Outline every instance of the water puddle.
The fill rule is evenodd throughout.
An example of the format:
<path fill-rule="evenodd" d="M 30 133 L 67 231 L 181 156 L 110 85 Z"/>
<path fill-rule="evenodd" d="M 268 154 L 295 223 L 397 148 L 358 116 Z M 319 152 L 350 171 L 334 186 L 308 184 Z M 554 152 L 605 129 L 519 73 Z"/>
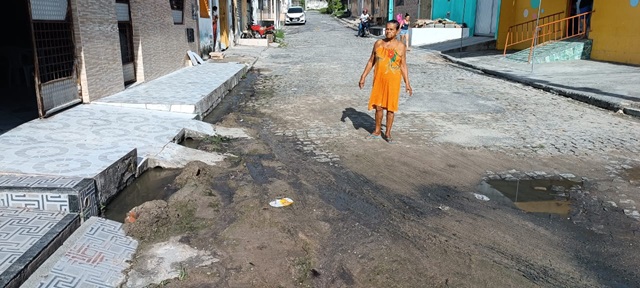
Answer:
<path fill-rule="evenodd" d="M 482 192 L 489 195 L 494 194 L 497 192 L 510 200 L 515 206 L 524 211 L 534 213 L 547 213 L 564 215 L 568 215 L 571 210 L 570 192 L 571 193 L 581 189 L 582 183 L 568 180 L 543 179 L 514 180 L 512 181 L 502 180 L 489 180 L 480 185 Z"/>
<path fill-rule="evenodd" d="M 628 180 L 629 181 L 640 181 L 640 167 L 633 167 L 635 168 L 626 169 L 624 175 L 623 174 L 624 179 Z"/>
<path fill-rule="evenodd" d="M 171 186 L 176 177 L 181 173 L 181 169 L 174 169 L 152 168 L 145 172 L 137 178 L 114 198 L 106 207 L 103 217 L 114 221 L 123 222 L 128 212 L 133 208 L 142 204 L 145 202 L 155 200 L 165 200 L 178 190 Z"/>

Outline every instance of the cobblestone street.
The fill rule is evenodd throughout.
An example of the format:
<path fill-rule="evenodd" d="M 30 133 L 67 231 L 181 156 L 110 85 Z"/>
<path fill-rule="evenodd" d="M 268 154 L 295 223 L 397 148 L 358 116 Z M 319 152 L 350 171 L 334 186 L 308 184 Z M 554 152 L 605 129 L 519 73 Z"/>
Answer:
<path fill-rule="evenodd" d="M 403 90 L 394 124 L 395 146 L 380 140 L 366 140 L 365 136 L 373 130 L 374 114 L 366 109 L 373 77 L 370 73 L 364 89 L 360 90 L 357 84 L 376 38 L 355 37 L 356 32 L 330 16 L 310 11 L 307 25 L 285 27 L 285 46 L 266 50 L 253 69 L 258 72 L 255 97 L 241 104 L 242 108 L 261 112 L 261 128 L 280 146 L 292 145 L 304 158 L 286 154 L 290 165 L 310 159 L 318 165 L 339 171 L 328 179 L 316 177 L 319 182 L 333 181 L 339 191 L 316 185 L 319 199 L 348 215 L 344 223 L 331 228 L 329 243 L 344 245 L 335 256 L 323 255 L 317 264 L 339 274 L 342 261 L 352 264 L 350 278 L 338 283 L 356 283 L 363 287 L 373 287 L 409 277 L 408 282 L 397 287 L 414 287 L 420 280 L 407 274 L 412 265 L 427 265 L 427 278 L 439 286 L 469 287 L 571 286 L 575 287 L 634 286 L 640 279 L 634 267 L 640 260 L 637 253 L 626 253 L 639 244 L 636 238 L 640 216 L 636 203 L 640 203 L 640 122 L 637 118 L 605 110 L 561 96 L 486 75 L 448 62 L 438 54 L 416 48 L 407 53 L 408 68 L 414 95 L 410 98 Z M 522 212 L 507 208 L 499 201 L 473 193 L 482 181 L 490 180 L 525 181 L 532 179 L 577 179 L 583 186 L 571 189 L 571 212 L 567 217 Z M 381 256 L 396 252 L 383 262 L 404 264 L 393 268 L 380 264 Z M 341 254 L 356 251 L 370 264 Z M 333 282 L 317 281 L 318 287 L 336 287 Z M 305 208 L 321 207 L 305 197 Z M 606 264 L 615 255 L 625 255 L 615 264 Z M 412 252 L 427 258 L 410 260 Z M 398 240 L 397 249 L 386 246 Z M 470 276 L 458 275 L 467 269 Z M 396 277 L 387 276 L 391 273 L 401 273 Z"/>

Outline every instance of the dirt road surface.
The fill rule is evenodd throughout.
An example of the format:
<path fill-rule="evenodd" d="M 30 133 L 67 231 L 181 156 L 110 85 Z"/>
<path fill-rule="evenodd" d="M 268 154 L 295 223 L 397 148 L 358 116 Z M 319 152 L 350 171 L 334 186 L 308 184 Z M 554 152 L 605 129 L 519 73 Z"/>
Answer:
<path fill-rule="evenodd" d="M 640 221 L 633 215 L 640 197 L 639 121 L 551 94 L 465 70 L 441 59 L 438 55 L 416 49 L 408 53 L 409 69 L 415 94 L 411 99 L 403 93 L 394 128 L 396 144 L 364 139 L 373 128 L 373 114 L 365 109 L 370 88 L 359 90 L 356 85 L 375 39 L 354 37 L 355 33 L 330 17 L 310 12 L 308 25 L 286 27 L 286 47 L 268 49 L 245 80 L 207 120 L 221 127 L 241 127 L 252 138 L 223 138 L 197 139 L 195 148 L 233 154 L 217 167 L 192 162 L 173 183 L 179 191 L 166 201 L 149 202 L 138 208 L 137 221 L 126 225 L 128 233 L 143 241 L 132 271 L 143 272 L 152 261 L 149 252 L 159 243 L 181 244 L 199 252 L 194 256 L 171 266 L 178 274 L 164 279 L 151 270 L 152 287 L 640 287 Z M 558 213 L 543 204 L 543 212 L 531 212 L 538 203 L 513 203 L 512 199 L 486 187 L 483 180 L 524 184 L 533 179 L 550 183 L 572 180 L 573 186 L 532 187 L 541 193 L 556 191 L 562 201 L 551 201 L 553 207 L 569 203 L 569 211 Z M 274 208 L 268 202 L 287 196 L 295 202 L 290 206 Z"/>

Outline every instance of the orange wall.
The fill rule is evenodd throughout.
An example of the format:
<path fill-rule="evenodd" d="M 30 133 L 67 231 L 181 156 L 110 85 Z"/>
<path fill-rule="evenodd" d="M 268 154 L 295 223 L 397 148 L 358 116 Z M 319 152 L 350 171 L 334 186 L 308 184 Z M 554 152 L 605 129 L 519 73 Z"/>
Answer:
<path fill-rule="evenodd" d="M 510 26 L 533 20 L 536 20 L 540 0 L 502 0 L 499 22 L 497 42 L 497 49 L 502 50 L 504 48 L 508 30 Z M 540 18 L 560 12 L 565 12 L 565 16 L 567 14 L 568 0 L 544 0 L 540 9 Z M 532 43 L 524 43 L 508 48 L 511 49 L 524 49 L 529 47 Z M 534 31 L 533 26 L 532 25 L 530 31 Z M 535 26 L 535 21 L 531 24 Z"/>
<path fill-rule="evenodd" d="M 640 65 L 640 29 L 640 5 L 637 0 L 594 0 L 594 13 L 591 19 L 591 30 L 588 37 L 593 40 L 593 44 L 591 58 L 597 60 L 616 62 L 630 64 Z"/>

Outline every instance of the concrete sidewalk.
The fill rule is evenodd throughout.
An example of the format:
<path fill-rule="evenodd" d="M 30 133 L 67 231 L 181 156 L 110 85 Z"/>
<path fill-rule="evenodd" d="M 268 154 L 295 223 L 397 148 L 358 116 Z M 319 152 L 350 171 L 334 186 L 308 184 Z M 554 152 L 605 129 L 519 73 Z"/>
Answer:
<path fill-rule="evenodd" d="M 191 160 L 198 160 L 212 165 L 224 159 L 224 155 L 201 151 L 178 145 L 182 138 L 189 136 L 226 135 L 232 137 L 246 137 L 241 130 L 218 127 L 199 120 L 212 110 L 241 79 L 257 60 L 266 47 L 249 47 L 237 46 L 227 52 L 224 60 L 211 60 L 199 66 L 187 67 L 149 82 L 145 82 L 90 104 L 78 105 L 48 118 L 32 120 L 0 135 L 0 235 L 0 280 L 0 287 L 16 287 L 26 280 L 54 251 L 59 250 L 25 287 L 55 287 L 63 279 L 75 287 L 113 287 L 124 279 L 123 274 L 138 243 L 124 235 L 119 223 L 98 218 L 100 208 L 149 167 L 179 168 Z M 67 256 L 74 254 L 84 257 L 82 261 Z M 90 245 L 92 255 L 84 255 Z M 114 246 L 122 248 L 114 254 Z M 79 234 L 74 232 L 81 223 Z M 64 247 L 58 248 L 68 238 Z M 102 254 L 115 256 L 105 258 Z M 73 232 L 77 236 L 69 238 Z"/>
<path fill-rule="evenodd" d="M 458 53 L 454 52 L 440 54 L 445 58 L 457 64 L 475 69 L 494 76 L 508 80 L 521 83 L 551 92 L 606 109 L 614 111 L 621 111 L 629 115 L 640 117 L 640 67 L 601 62 L 589 60 L 577 60 L 535 64 L 532 71 L 531 64 L 506 59 L 499 51 L 479 51 L 467 53 Z"/>

